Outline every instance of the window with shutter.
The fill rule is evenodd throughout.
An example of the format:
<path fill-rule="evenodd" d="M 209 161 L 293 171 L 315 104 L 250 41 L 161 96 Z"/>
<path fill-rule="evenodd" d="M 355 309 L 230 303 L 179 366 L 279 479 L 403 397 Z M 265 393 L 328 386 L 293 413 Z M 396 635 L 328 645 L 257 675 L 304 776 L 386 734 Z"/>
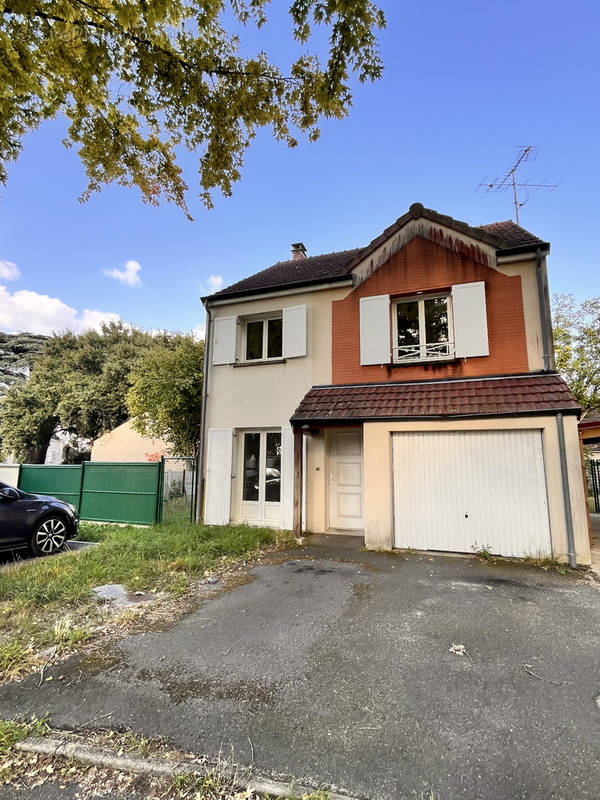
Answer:
<path fill-rule="evenodd" d="M 456 358 L 489 356 L 489 349 L 485 286 L 484 281 L 456 285 L 452 286 L 452 300 L 454 324 L 455 354 Z"/>
<path fill-rule="evenodd" d="M 236 360 L 237 330 L 237 317 L 234 316 L 230 317 L 218 317 L 213 320 L 213 342 L 212 361 L 213 365 L 234 364 Z"/>
<path fill-rule="evenodd" d="M 307 355 L 307 309 L 306 305 L 300 305 L 283 309 L 283 358 L 293 358 L 302 357 Z"/>
<path fill-rule="evenodd" d="M 360 365 L 375 365 L 390 363 L 390 318 L 389 314 L 390 300 L 389 295 L 381 295 L 360 298 Z"/>

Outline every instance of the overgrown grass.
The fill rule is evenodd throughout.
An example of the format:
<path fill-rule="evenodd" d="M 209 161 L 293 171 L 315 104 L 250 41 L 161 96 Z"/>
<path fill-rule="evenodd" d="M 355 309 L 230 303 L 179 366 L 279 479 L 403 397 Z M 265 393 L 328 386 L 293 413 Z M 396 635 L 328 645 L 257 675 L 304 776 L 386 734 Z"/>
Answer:
<path fill-rule="evenodd" d="M 86 624 L 86 612 L 98 607 L 90 592 L 93 587 L 109 583 L 123 584 L 129 591 L 152 590 L 179 593 L 184 592 L 193 579 L 236 560 L 244 558 L 277 541 L 288 544 L 288 535 L 267 529 L 244 526 L 207 527 L 186 522 L 165 523 L 148 528 L 104 526 L 99 543 L 96 547 L 32 561 L 26 561 L 0 569 L 0 672 L 5 677 L 13 675 L 27 652 L 45 645 L 55 645 L 62 651 L 92 635 Z"/>
<path fill-rule="evenodd" d="M 41 736 L 45 734 L 48 729 L 46 720 L 33 717 L 28 720 L 10 720 L 0 719 L 0 754 L 5 754 L 11 750 L 17 743 L 32 735 Z"/>
<path fill-rule="evenodd" d="M 76 539 L 80 541 L 97 542 L 103 541 L 111 535 L 119 527 L 111 524 L 102 524 L 82 521 L 79 525 L 78 533 Z"/>

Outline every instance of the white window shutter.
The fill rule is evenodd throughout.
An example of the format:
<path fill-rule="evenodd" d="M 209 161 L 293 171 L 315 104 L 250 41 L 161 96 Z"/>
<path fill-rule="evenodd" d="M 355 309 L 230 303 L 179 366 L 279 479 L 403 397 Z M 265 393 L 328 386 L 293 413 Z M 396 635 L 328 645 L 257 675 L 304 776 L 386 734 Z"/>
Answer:
<path fill-rule="evenodd" d="M 283 339 L 282 354 L 284 358 L 305 357 L 307 353 L 307 309 L 306 305 L 300 305 L 298 306 L 284 308 L 282 313 L 283 317 Z"/>
<path fill-rule="evenodd" d="M 390 362 L 390 315 L 389 311 L 390 301 L 389 294 L 376 296 L 364 297 L 360 299 L 360 365 L 378 365 Z"/>
<path fill-rule="evenodd" d="M 478 282 L 462 284 L 452 286 L 452 305 L 454 330 L 455 350 L 456 357 L 476 357 L 489 355 L 489 350 L 485 287 L 485 282 Z"/>
<path fill-rule="evenodd" d="M 213 324 L 213 348 L 212 361 L 213 365 L 230 364 L 235 362 L 236 358 L 237 317 L 219 317 L 214 319 Z"/>
<path fill-rule="evenodd" d="M 293 527 L 293 496 L 294 474 L 294 441 L 293 432 L 291 427 L 283 427 L 281 430 L 281 445 L 282 449 L 281 454 L 281 528 L 285 530 L 291 530 Z"/>
<path fill-rule="evenodd" d="M 230 522 L 233 434 L 232 428 L 212 428 L 208 430 L 205 495 L 204 523 L 211 525 L 226 525 Z"/>

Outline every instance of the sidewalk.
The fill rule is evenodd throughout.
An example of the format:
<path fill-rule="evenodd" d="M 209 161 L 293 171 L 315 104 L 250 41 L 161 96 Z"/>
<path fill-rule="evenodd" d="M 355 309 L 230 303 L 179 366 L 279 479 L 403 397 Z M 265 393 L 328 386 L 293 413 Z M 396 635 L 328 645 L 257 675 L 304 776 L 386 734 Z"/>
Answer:
<path fill-rule="evenodd" d="M 600 574 L 600 514 L 591 513 L 590 516 L 591 520 L 592 536 L 592 570 L 599 574 Z"/>

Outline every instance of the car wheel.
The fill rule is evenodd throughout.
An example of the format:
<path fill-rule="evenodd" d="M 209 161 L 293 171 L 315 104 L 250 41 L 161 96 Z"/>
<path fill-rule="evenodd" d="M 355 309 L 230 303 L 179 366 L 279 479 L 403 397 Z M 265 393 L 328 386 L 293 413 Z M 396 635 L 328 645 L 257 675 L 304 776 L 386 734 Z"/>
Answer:
<path fill-rule="evenodd" d="M 67 530 L 66 525 L 62 518 L 58 516 L 53 516 L 45 519 L 37 526 L 32 537 L 31 544 L 31 548 L 35 556 L 41 556 L 50 555 L 59 551 L 64 545 L 67 538 Z"/>

